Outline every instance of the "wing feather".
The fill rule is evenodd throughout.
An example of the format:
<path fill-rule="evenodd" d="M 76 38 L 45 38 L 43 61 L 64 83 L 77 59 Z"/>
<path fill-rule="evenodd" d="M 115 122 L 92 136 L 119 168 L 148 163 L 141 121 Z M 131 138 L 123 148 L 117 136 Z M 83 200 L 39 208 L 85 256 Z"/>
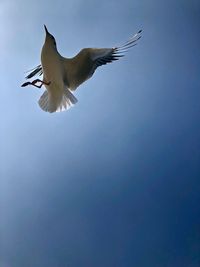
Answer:
<path fill-rule="evenodd" d="M 118 60 L 122 57 L 124 57 L 126 52 L 132 47 L 136 45 L 138 40 L 141 38 L 141 34 L 142 30 L 140 30 L 129 39 L 128 41 L 121 45 L 116 47 L 110 48 L 99 49 L 95 49 L 91 48 L 90 51 L 90 55 L 93 62 L 92 75 L 96 69 L 100 66 L 105 65 L 114 61 Z"/>
<path fill-rule="evenodd" d="M 36 75 L 37 75 L 41 76 L 43 73 L 42 67 L 43 66 L 39 65 L 34 68 L 26 72 L 31 72 L 24 78 L 29 79 L 35 76 Z"/>

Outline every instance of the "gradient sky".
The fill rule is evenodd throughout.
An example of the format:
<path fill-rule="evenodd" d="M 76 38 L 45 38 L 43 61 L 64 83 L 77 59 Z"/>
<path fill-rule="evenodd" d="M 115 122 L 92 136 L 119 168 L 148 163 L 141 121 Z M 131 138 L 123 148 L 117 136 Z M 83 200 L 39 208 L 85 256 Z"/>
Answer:
<path fill-rule="evenodd" d="M 90 0 L 48 1 L 0 0 L 0 45 L 1 65 L 0 96 L 1 100 L 0 165 L 0 267 L 180 267 L 200 267 L 200 103 L 200 4 L 199 0 L 166 1 L 162 0 L 104 0 L 98 1 Z M 143 29 L 143 37 L 125 58 L 115 63 L 99 68 L 93 77 L 79 88 L 75 94 L 79 102 L 67 112 L 51 114 L 43 112 L 36 103 L 44 90 L 32 87 L 20 88 L 24 81 L 25 71 L 37 65 L 40 61 L 40 52 L 44 39 L 44 22 L 57 41 L 58 49 L 62 55 L 70 57 L 76 54 L 83 47 L 111 47 L 124 41 L 139 29 Z"/>

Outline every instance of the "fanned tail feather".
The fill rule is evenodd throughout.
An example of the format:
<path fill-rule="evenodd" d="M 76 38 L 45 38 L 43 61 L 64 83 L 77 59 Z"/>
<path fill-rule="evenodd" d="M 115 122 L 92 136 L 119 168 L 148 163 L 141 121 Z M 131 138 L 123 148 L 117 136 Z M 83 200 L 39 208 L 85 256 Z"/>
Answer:
<path fill-rule="evenodd" d="M 61 103 L 57 110 L 55 111 L 57 112 L 64 111 L 69 109 L 78 102 L 77 98 L 73 95 L 69 89 L 65 89 L 64 92 Z"/>
<path fill-rule="evenodd" d="M 38 102 L 41 109 L 47 112 L 53 113 L 54 112 L 59 112 L 67 110 L 77 103 L 78 101 L 75 96 L 71 93 L 69 89 L 64 89 L 63 96 L 62 94 L 61 99 L 58 104 L 54 101 L 54 99 L 46 90 L 40 98 Z"/>

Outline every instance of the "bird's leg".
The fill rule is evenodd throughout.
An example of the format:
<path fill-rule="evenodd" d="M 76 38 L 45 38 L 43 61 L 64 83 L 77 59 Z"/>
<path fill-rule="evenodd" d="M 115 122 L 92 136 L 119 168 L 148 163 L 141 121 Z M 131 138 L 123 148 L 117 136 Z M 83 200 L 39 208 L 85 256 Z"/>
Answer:
<path fill-rule="evenodd" d="M 51 82 L 41 81 L 43 80 L 37 79 L 33 81 L 32 82 L 33 87 L 37 82 L 41 82 L 41 85 L 39 85 L 40 89 L 43 84 L 48 85 L 50 85 Z"/>
<path fill-rule="evenodd" d="M 31 84 L 36 87 L 39 88 L 41 88 L 43 84 L 48 85 L 50 85 L 51 82 L 41 81 L 43 80 L 37 79 L 33 81 L 32 80 Z M 38 82 L 42 83 L 40 85 L 36 85 L 37 82 L 38 84 Z"/>
<path fill-rule="evenodd" d="M 28 85 L 32 85 L 38 88 L 41 88 L 43 84 L 48 85 L 50 85 L 51 82 L 41 81 L 43 80 L 37 79 L 31 82 L 27 82 L 21 85 L 21 87 L 24 87 Z M 41 84 L 40 85 L 36 85 L 37 82 L 41 82 Z"/>

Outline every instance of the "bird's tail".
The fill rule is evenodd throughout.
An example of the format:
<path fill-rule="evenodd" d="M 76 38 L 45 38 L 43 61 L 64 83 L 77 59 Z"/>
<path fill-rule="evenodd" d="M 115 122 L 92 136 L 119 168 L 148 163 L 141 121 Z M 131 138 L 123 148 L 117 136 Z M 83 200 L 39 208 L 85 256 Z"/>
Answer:
<path fill-rule="evenodd" d="M 51 112 L 49 113 L 64 111 L 68 109 L 78 102 L 78 101 L 75 96 L 71 93 L 69 89 L 65 88 L 63 93 L 62 95 L 58 97 L 50 95 L 47 90 L 45 91 L 38 101 L 40 108 L 47 112 Z"/>

